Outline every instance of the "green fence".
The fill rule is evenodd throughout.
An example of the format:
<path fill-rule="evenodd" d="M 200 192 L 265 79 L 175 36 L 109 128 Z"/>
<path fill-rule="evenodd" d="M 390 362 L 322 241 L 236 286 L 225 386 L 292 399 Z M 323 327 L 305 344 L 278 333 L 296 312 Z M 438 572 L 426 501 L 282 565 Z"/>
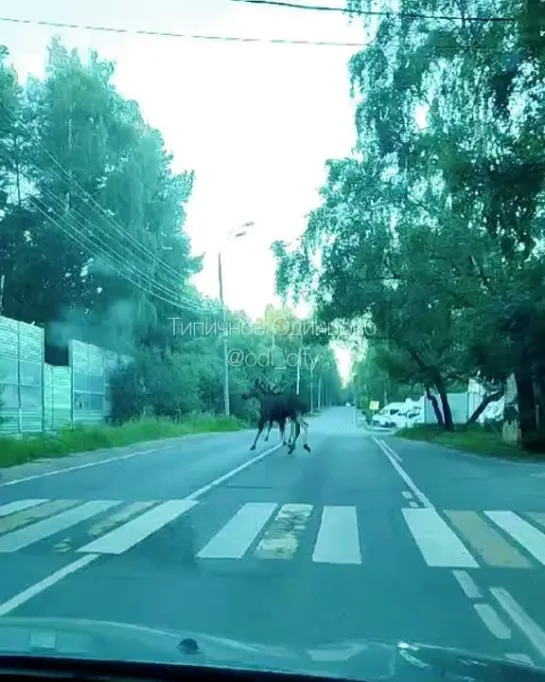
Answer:
<path fill-rule="evenodd" d="M 130 362 L 130 357 L 119 355 L 108 350 L 74 340 L 69 342 L 69 366 L 54 366 L 44 363 L 44 333 L 42 328 L 0 316 L 0 433 L 14 435 L 56 430 L 69 424 L 102 422 L 109 413 L 108 386 L 112 372 L 118 365 Z"/>

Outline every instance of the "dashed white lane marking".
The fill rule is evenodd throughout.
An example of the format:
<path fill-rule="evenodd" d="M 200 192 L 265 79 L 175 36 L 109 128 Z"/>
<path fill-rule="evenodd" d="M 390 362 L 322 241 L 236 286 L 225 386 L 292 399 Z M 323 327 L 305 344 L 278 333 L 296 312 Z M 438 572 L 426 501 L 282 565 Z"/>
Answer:
<path fill-rule="evenodd" d="M 88 554 L 57 571 L 11 598 L 0 605 L 0 616 L 6 615 L 34 597 L 56 584 L 69 575 L 87 566 L 97 559 L 99 555 Z"/>
<path fill-rule="evenodd" d="M 402 491 L 402 494 L 405 499 L 411 500 L 413 496 L 411 492 L 407 491 Z"/>
<path fill-rule="evenodd" d="M 545 658 L 545 633 L 540 627 L 522 608 L 507 590 L 500 588 L 491 588 L 491 593 L 511 619 L 525 635 L 540 654 Z"/>
<path fill-rule="evenodd" d="M 480 599 L 482 596 L 480 591 L 478 587 L 473 579 L 467 571 L 461 570 L 453 570 L 453 574 L 456 579 L 460 585 L 466 596 L 471 599 Z"/>
<path fill-rule="evenodd" d="M 409 504 L 410 507 L 414 508 L 418 508 L 418 503 L 417 503 L 414 501 L 410 501 Z"/>
<path fill-rule="evenodd" d="M 490 604 L 484 603 L 478 603 L 473 605 L 475 610 L 478 614 L 485 625 L 492 634 L 499 639 L 506 640 L 511 639 L 511 630 L 502 620 L 495 609 Z"/>
<path fill-rule="evenodd" d="M 384 445 L 382 441 L 373 436 L 373 440 L 381 449 L 388 458 L 394 468 L 414 494 L 417 499 L 426 507 L 433 508 L 432 504 L 422 491 L 420 490 L 409 476 Z"/>

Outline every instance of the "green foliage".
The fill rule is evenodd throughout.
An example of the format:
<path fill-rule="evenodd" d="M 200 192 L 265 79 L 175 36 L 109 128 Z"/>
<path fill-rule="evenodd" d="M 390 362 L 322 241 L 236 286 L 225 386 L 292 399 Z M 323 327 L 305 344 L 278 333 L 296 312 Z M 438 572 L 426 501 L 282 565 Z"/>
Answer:
<path fill-rule="evenodd" d="M 224 373 L 219 304 L 199 296 L 190 279 L 200 269 L 202 259 L 193 257 L 184 223 L 194 181 L 193 171 L 174 173 L 162 135 L 146 123 L 136 102 L 124 99 L 113 84 L 115 66 L 92 52 L 86 60 L 54 38 L 49 46 L 44 79 L 31 78 L 21 87 L 4 48 L 0 48 L 0 273 L 6 276 L 2 311 L 5 316 L 45 326 L 48 348 L 62 348 L 71 337 L 133 356 L 135 362 L 115 373 L 111 383 L 111 421 L 114 426 L 153 417 L 163 430 L 167 419 L 177 429 L 194 413 L 222 414 Z M 269 306 L 262 321 L 263 334 L 247 318 L 227 311 L 230 334 L 227 347 L 241 355 L 242 363 L 229 369 L 231 413 L 246 423 L 257 419 L 257 405 L 240 397 L 257 377 L 279 388 L 296 389 L 296 359 L 301 353 L 300 392 L 314 406 L 339 402 L 341 383 L 327 335 L 301 334 L 301 323 L 288 308 L 276 311 Z M 80 450 L 95 442 L 103 443 L 128 431 L 99 431 L 82 434 Z M 59 452 L 71 450 L 75 431 L 58 442 Z M 30 448 L 48 448 L 52 441 L 32 441 Z"/>
<path fill-rule="evenodd" d="M 367 362 L 376 364 L 374 380 L 368 369 L 359 392 L 374 391 L 381 372 L 399 387 L 415 385 L 441 394 L 448 409 L 447 392 L 475 377 L 495 391 L 515 372 L 519 394 L 522 433 L 528 447 L 538 427 L 535 414 L 545 427 L 545 408 L 533 394 L 545 396 L 545 363 L 542 350 L 545 339 L 545 261 L 543 257 L 545 178 L 545 92 L 540 85 L 545 74 L 545 53 L 536 36 L 545 21 L 543 6 L 510 0 L 479 0 L 466 10 L 472 15 L 514 17 L 511 22 L 469 22 L 434 19 L 433 14 L 458 14 L 467 11 L 448 3 L 403 0 L 393 15 L 361 19 L 375 38 L 350 61 L 352 88 L 359 99 L 356 118 L 358 142 L 352 157 L 328 161 L 321 206 L 312 212 L 297 251 L 277 248 L 279 294 L 313 290 L 316 307 L 323 321 L 371 316 L 378 329 Z M 375 9 L 367 0 L 349 0 L 350 11 Z M 445 413 L 445 428 L 453 426 Z M 531 390 L 532 381 L 540 390 Z"/>
<path fill-rule="evenodd" d="M 471 426 L 458 428 L 455 432 L 448 432 L 436 425 L 422 425 L 398 430 L 395 435 L 413 441 L 423 441 L 468 452 L 471 452 L 487 456 L 494 456 L 507 459 L 528 459 L 528 452 L 515 445 L 508 444 L 503 441 L 501 431 L 496 428 L 475 425 Z M 545 454 L 542 450 L 535 453 L 536 459 L 541 460 Z"/>
<path fill-rule="evenodd" d="M 61 430 L 58 434 L 35 437 L 26 437 L 17 441 L 11 438 L 0 438 L 0 467 L 8 467 L 43 458 L 62 457 L 70 454 L 129 445 L 136 443 L 193 434 L 213 432 L 228 432 L 240 430 L 243 426 L 240 421 L 233 417 L 220 417 L 208 414 L 191 415 L 177 423 L 167 419 L 147 418 L 140 420 L 129 421 L 119 426 L 80 426 Z"/>

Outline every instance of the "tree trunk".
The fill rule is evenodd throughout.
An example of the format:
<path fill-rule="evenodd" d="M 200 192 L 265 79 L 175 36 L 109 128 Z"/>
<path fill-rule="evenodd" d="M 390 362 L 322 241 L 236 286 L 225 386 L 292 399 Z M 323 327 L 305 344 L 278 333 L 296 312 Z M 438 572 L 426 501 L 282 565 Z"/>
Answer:
<path fill-rule="evenodd" d="M 426 387 L 426 395 L 427 399 L 431 402 L 437 421 L 440 426 L 444 426 L 444 422 L 442 414 L 436 397 L 431 394 L 429 387 Z"/>
<path fill-rule="evenodd" d="M 446 388 L 443 379 L 438 373 L 434 383 L 440 396 L 444 422 L 444 428 L 450 431 L 454 428 L 451 409 L 448 400 L 448 396 Z"/>
<path fill-rule="evenodd" d="M 504 390 L 501 390 L 494 393 L 484 397 L 480 404 L 474 411 L 469 418 L 466 425 L 471 425 L 476 423 L 478 419 L 485 410 L 489 404 L 498 400 L 504 395 Z"/>
<path fill-rule="evenodd" d="M 537 445 L 537 425 L 535 405 L 535 397 L 531 365 L 521 365 L 515 369 L 515 379 L 517 387 L 519 420 L 522 444 L 525 449 L 532 450 L 536 449 Z"/>

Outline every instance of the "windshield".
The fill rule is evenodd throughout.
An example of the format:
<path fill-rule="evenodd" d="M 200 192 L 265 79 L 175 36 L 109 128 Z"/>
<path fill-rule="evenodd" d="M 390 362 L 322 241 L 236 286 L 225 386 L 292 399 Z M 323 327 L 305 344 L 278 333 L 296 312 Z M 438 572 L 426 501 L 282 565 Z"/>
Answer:
<path fill-rule="evenodd" d="M 20 641 L 20 651 L 73 651 L 79 656 L 190 662 L 180 640 L 194 638 L 210 663 L 314 672 L 370 680 L 387 674 L 400 641 L 545 668 L 545 303 L 545 8 L 533 0 L 489 0 L 370 2 L 359 0 L 186 0 L 128 4 L 115 0 L 74 3 L 19 1 L 0 13 L 0 558 L 0 656 Z"/>

